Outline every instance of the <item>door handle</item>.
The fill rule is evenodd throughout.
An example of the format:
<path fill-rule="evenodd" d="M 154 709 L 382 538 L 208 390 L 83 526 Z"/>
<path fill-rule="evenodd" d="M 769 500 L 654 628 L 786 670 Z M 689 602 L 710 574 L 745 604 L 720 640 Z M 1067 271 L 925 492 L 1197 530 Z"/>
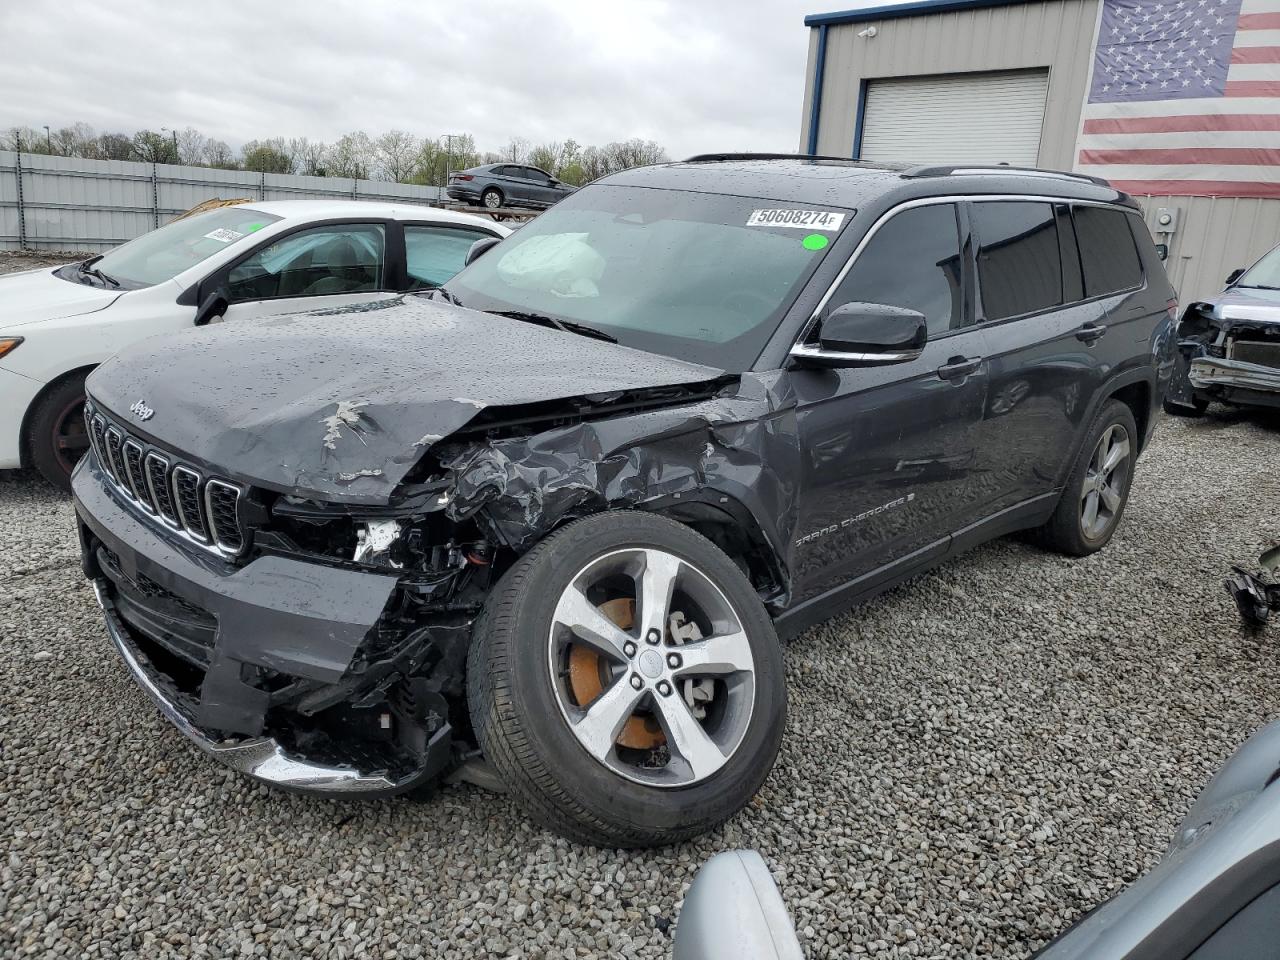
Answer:
<path fill-rule="evenodd" d="M 1076 331 L 1075 335 L 1077 339 L 1087 344 L 1092 344 L 1102 337 L 1106 333 L 1107 329 L 1106 325 L 1090 323 L 1086 323 Z"/>
<path fill-rule="evenodd" d="M 939 378 L 944 380 L 957 381 L 962 379 L 977 371 L 982 362 L 982 357 L 968 358 L 958 356 L 950 358 L 946 364 L 937 368 L 936 372 Z"/>

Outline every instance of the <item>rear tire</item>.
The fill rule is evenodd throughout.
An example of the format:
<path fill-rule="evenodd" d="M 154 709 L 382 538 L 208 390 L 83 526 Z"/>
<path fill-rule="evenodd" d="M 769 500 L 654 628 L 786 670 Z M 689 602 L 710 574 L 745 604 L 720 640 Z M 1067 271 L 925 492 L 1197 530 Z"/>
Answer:
<path fill-rule="evenodd" d="M 1138 432 L 1132 411 L 1125 403 L 1113 399 L 1105 402 L 1093 420 L 1082 444 L 1058 505 L 1049 521 L 1035 532 L 1035 539 L 1046 547 L 1071 556 L 1086 556 L 1099 550 L 1109 542 L 1120 524 L 1130 491 L 1137 452 Z M 1100 447 L 1104 442 L 1112 445 L 1123 442 L 1125 446 L 1124 456 L 1104 450 L 1100 455 Z M 1118 456 L 1117 464 L 1104 471 L 1109 456 Z"/>
<path fill-rule="evenodd" d="M 786 692 L 781 649 L 768 613 L 740 569 L 708 539 L 673 520 L 637 511 L 616 511 L 573 522 L 548 537 L 518 561 L 494 588 L 475 627 L 467 668 L 468 707 L 480 746 L 522 809 L 536 822 L 575 841 L 605 847 L 646 847 L 678 842 L 715 828 L 747 804 L 767 777 L 779 749 L 785 720 Z M 603 671 L 614 674 L 578 705 L 565 705 L 572 668 L 556 655 L 565 637 L 571 651 L 590 628 L 566 628 L 567 597 L 588 597 L 586 585 L 597 569 L 606 570 L 595 583 L 635 585 L 634 611 L 642 610 L 650 581 L 661 582 L 659 562 L 670 563 L 670 606 L 647 616 L 637 613 L 625 631 L 620 625 L 613 639 L 631 652 Z M 645 627 L 698 604 L 689 598 L 699 593 L 730 613 L 712 622 L 706 636 L 735 642 L 732 653 L 680 645 Z M 655 663 L 717 663 L 705 676 L 721 670 L 725 678 L 710 681 L 716 690 L 701 719 L 687 706 L 680 678 L 665 692 Z M 597 706 L 611 700 L 639 705 L 606 713 L 623 719 L 601 723 L 600 749 L 590 750 L 582 732 Z M 649 719 L 662 725 L 661 746 L 634 750 L 624 744 L 634 724 Z M 592 585 L 581 623 L 604 610 Z M 643 561 L 638 573 L 619 573 L 610 563 L 627 564 L 632 556 Z M 707 755 L 704 745 L 721 736 L 729 746 Z M 739 656 L 751 664 L 745 672 L 728 671 Z M 676 745 L 690 744 L 689 759 Z"/>
<path fill-rule="evenodd" d="M 49 482 L 65 492 L 71 492 L 70 475 L 80 458 L 88 451 L 89 442 L 83 416 L 85 396 L 85 374 L 74 374 L 57 383 L 38 398 L 29 416 L 25 440 L 31 464 Z"/>

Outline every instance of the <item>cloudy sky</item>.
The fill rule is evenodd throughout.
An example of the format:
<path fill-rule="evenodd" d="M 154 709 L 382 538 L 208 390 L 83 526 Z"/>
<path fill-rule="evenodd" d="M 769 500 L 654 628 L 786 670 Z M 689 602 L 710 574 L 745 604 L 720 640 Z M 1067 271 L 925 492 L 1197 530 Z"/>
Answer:
<path fill-rule="evenodd" d="M 100 131 L 195 127 L 236 147 L 250 138 L 305 136 L 328 141 L 357 128 L 373 134 L 395 127 L 423 136 L 471 132 L 481 150 L 498 148 L 515 135 L 535 143 L 572 137 L 584 145 L 637 136 L 662 142 L 674 158 L 708 150 L 796 150 L 798 143 L 807 46 L 806 13 L 870 5 L 869 0 L 710 0 L 610 2 L 606 0 L 373 0 L 344 4 L 294 0 L 225 0 L 201 5 L 174 0 L 62 0 L 54 5 L 1 1 L 0 126 L 57 127 L 84 120 Z"/>

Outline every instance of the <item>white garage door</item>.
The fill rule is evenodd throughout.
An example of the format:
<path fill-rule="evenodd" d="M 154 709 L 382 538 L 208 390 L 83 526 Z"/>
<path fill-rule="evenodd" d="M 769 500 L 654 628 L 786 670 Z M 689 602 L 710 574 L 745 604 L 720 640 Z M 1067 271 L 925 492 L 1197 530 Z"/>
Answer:
<path fill-rule="evenodd" d="M 870 80 L 867 85 L 860 159 L 876 161 L 983 163 L 1032 166 L 1036 165 L 1048 83 L 1048 71 L 1021 71 L 1013 72 Z"/>

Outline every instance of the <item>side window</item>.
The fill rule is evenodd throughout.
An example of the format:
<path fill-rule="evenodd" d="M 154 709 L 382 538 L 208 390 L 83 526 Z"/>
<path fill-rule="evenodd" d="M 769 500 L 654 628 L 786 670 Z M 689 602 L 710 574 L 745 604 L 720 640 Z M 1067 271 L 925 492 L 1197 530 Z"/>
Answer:
<path fill-rule="evenodd" d="M 1086 297 L 1092 298 L 1136 287 L 1142 283 L 1142 271 L 1128 216 L 1121 210 L 1081 205 L 1072 208 L 1083 271 Z"/>
<path fill-rule="evenodd" d="M 540 185 L 547 185 L 551 182 L 549 176 L 538 168 L 524 167 L 526 178 Z"/>
<path fill-rule="evenodd" d="M 973 203 L 971 213 L 978 240 L 977 272 L 984 319 L 993 321 L 1040 311 L 1063 303 L 1063 280 L 1057 228 L 1052 207 L 1049 203 L 1017 201 L 987 201 Z"/>
<path fill-rule="evenodd" d="M 319 296 L 382 290 L 385 267 L 384 228 L 375 224 L 340 224 L 297 232 L 254 253 L 231 268 L 228 278 L 228 298 L 231 302 L 290 297 Z"/>
<path fill-rule="evenodd" d="M 887 220 L 873 236 L 831 298 L 831 306 L 857 301 L 891 305 L 916 311 L 926 316 L 930 336 L 961 326 L 962 322 L 961 279 L 962 275 L 958 221 L 954 204 L 936 204 L 906 209 Z"/>
<path fill-rule="evenodd" d="M 404 229 L 406 252 L 406 265 L 409 283 L 407 289 L 414 290 L 438 287 L 462 269 L 468 249 L 476 241 L 492 235 L 487 233 L 463 229 L 425 226 L 406 225 Z"/>

